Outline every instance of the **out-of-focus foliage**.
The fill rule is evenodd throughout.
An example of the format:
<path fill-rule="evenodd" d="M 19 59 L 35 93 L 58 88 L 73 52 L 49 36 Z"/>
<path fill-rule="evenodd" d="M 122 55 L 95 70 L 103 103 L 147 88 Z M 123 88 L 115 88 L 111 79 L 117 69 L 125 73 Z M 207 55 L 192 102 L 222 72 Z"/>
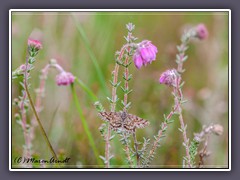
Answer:
<path fill-rule="evenodd" d="M 132 64 L 130 70 L 133 75 L 130 85 L 133 90 L 129 97 L 133 107 L 128 111 L 150 121 L 150 126 L 137 132 L 138 139 L 142 141 L 142 135 L 152 139 L 156 134 L 163 119 L 163 114 L 170 112 L 173 102 L 170 88 L 158 83 L 158 79 L 161 73 L 167 69 L 176 67 L 175 59 L 176 51 L 176 45 L 180 44 L 180 38 L 184 28 L 204 22 L 209 31 L 209 39 L 202 41 L 197 40 L 191 42 L 187 53 L 189 57 L 184 66 L 186 70 L 182 77 L 185 82 L 183 90 L 184 96 L 188 101 L 183 107 L 184 122 L 188 125 L 187 134 L 189 138 L 193 139 L 193 133 L 201 131 L 203 125 L 214 123 L 221 124 L 224 128 L 223 136 L 211 136 L 209 141 L 208 150 L 212 152 L 205 163 L 211 167 L 226 167 L 228 163 L 228 29 L 228 14 L 220 12 L 153 12 L 149 13 L 141 12 L 113 12 L 109 13 L 103 12 L 90 13 L 86 12 L 78 13 L 24 12 L 14 12 L 12 16 L 12 70 L 16 69 L 20 64 L 24 63 L 27 50 L 27 40 L 29 36 L 42 40 L 43 48 L 39 54 L 31 75 L 31 94 L 35 100 L 35 90 L 39 85 L 40 70 L 48 63 L 51 58 L 55 58 L 66 70 L 71 72 L 85 83 L 95 94 L 107 109 L 109 109 L 106 92 L 101 86 L 97 72 L 85 43 L 77 27 L 77 22 L 81 25 L 89 42 L 90 48 L 96 59 L 105 80 L 106 89 L 110 92 L 110 87 L 111 72 L 114 67 L 114 54 L 125 42 L 124 37 L 127 32 L 125 26 L 129 21 L 135 24 L 134 36 L 139 37 L 139 42 L 144 39 L 151 40 L 158 48 L 157 60 L 150 65 L 137 70 Z M 55 82 L 55 73 L 53 69 L 50 73 L 46 83 L 46 95 L 43 100 L 43 110 L 39 115 L 42 122 L 57 153 L 71 158 L 68 165 L 77 165 L 81 164 L 85 167 L 89 167 L 97 162 L 85 133 L 74 104 L 70 87 L 58 87 Z M 182 158 L 185 152 L 182 143 L 182 134 L 178 129 L 180 125 L 176 116 L 175 122 L 170 125 L 152 164 L 158 167 L 165 167 L 172 168 L 182 164 Z M 100 154 L 104 154 L 104 142 L 98 129 L 102 122 L 97 116 L 97 112 L 91 100 L 79 86 L 77 93 L 83 112 Z M 21 156 L 24 140 L 21 128 L 12 117 L 12 157 Z M 36 157 L 48 159 L 51 155 L 38 128 L 37 127 L 33 148 Z M 111 151 L 114 156 L 110 163 L 116 167 L 121 167 L 125 162 L 125 156 L 117 135 L 111 145 Z M 21 87 L 15 79 L 12 85 L 12 98 L 20 96 Z M 12 111 L 13 117 L 17 110 L 13 105 Z M 72 18 L 74 13 L 77 21 Z M 29 113 L 28 120 L 33 116 Z M 119 104 L 116 109 L 122 109 Z"/>

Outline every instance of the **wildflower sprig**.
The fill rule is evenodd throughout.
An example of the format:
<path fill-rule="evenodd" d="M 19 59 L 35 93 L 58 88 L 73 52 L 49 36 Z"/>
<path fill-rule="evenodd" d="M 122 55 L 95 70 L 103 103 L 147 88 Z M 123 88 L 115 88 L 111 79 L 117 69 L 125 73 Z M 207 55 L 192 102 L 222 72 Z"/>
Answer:
<path fill-rule="evenodd" d="M 208 32 L 206 28 L 203 24 L 200 24 L 184 32 L 181 38 L 181 45 L 177 46 L 178 53 L 176 56 L 176 62 L 178 66 L 177 68 L 179 75 L 179 79 L 175 82 L 177 82 L 175 87 L 173 93 L 175 97 L 175 103 L 179 104 L 179 109 L 178 109 L 180 124 L 181 127 L 178 129 L 182 132 L 184 141 L 183 144 L 186 150 L 186 156 L 183 157 L 183 166 L 184 168 L 186 163 L 188 168 L 193 168 L 195 163 L 194 159 L 195 159 L 196 154 L 196 150 L 198 146 L 197 140 L 196 142 L 194 138 L 192 142 L 189 142 L 186 131 L 187 131 L 187 125 L 184 124 L 184 120 L 183 120 L 181 104 L 185 103 L 187 101 L 183 99 L 183 97 L 182 88 L 185 82 L 181 82 L 181 74 L 185 71 L 183 68 L 183 64 L 188 58 L 188 56 L 184 54 L 188 48 L 188 44 L 191 39 L 193 38 L 197 38 L 201 40 L 207 38 L 208 34 Z"/>
<path fill-rule="evenodd" d="M 121 102 L 124 108 L 123 107 L 123 111 L 127 111 L 130 107 L 131 106 L 131 102 L 128 102 L 128 96 L 132 91 L 133 90 L 129 88 L 129 82 L 132 78 L 132 74 L 130 74 L 129 69 L 129 67 L 132 63 L 131 58 L 135 49 L 132 45 L 137 38 L 132 35 L 132 33 L 135 27 L 132 23 L 130 23 L 126 25 L 127 31 L 128 29 L 128 34 L 125 38 L 125 39 L 127 42 L 128 43 L 124 46 L 127 47 L 121 50 L 125 51 L 120 53 L 120 54 L 124 54 L 121 59 L 119 58 L 122 63 L 121 62 L 121 67 L 122 65 L 124 69 L 123 78 L 124 82 L 124 86 L 121 86 L 121 88 L 124 94 L 124 98 Z"/>
<path fill-rule="evenodd" d="M 20 108 L 21 118 L 21 124 L 24 134 L 25 144 L 23 150 L 24 148 L 23 157 L 31 158 L 32 154 L 31 149 L 32 146 L 30 133 L 31 125 L 27 123 L 27 115 L 26 115 L 29 105 L 30 105 L 33 111 L 34 116 L 35 116 L 41 131 L 52 154 L 55 159 L 57 159 L 56 153 L 55 153 L 51 144 L 43 127 L 39 118 L 32 99 L 28 89 L 30 88 L 30 83 L 28 83 L 30 76 L 31 71 L 34 67 L 33 65 L 36 60 L 37 59 L 35 59 L 40 49 L 42 49 L 42 45 L 40 41 L 35 40 L 31 39 L 28 39 L 28 55 L 26 59 L 26 63 L 22 65 L 16 70 L 12 73 L 13 77 L 11 78 L 15 79 L 18 77 L 23 77 L 22 83 L 21 81 L 20 84 L 23 88 L 21 97 L 19 97 L 19 102 L 18 104 Z M 19 115 L 18 117 L 18 123 L 19 121 Z M 31 168 L 31 165 L 27 166 Z"/>
<path fill-rule="evenodd" d="M 133 77 L 129 70 L 130 65 L 134 62 L 135 66 L 139 69 L 142 65 L 146 66 L 156 59 L 157 48 L 149 41 L 145 40 L 139 43 L 136 43 L 137 38 L 133 36 L 133 31 L 136 26 L 129 22 L 126 26 L 128 33 L 126 37 L 125 35 L 126 44 L 123 45 L 120 51 L 117 51 L 115 55 L 115 67 L 112 73 L 112 80 L 109 81 L 112 87 L 112 96 L 107 98 L 110 103 L 110 109 L 112 113 L 116 111 L 116 105 L 120 101 L 123 108 L 122 109 L 122 113 L 128 114 L 128 110 L 131 108 L 131 103 L 128 99 L 128 97 L 133 90 L 129 87 L 129 83 Z M 130 132 L 124 130 L 125 127 L 122 127 L 118 133 L 121 133 L 120 138 L 121 143 L 123 144 L 127 159 L 128 164 L 132 167 L 134 166 L 134 162 L 132 158 L 136 156 L 137 162 L 137 166 L 135 167 L 140 167 L 141 163 L 141 159 L 146 150 L 146 141 L 144 147 L 140 150 L 138 147 L 138 145 L 142 144 L 137 141 L 136 131 L 136 127 Z M 103 125 L 101 127 L 101 133 L 106 143 L 105 148 L 105 158 L 101 157 L 106 164 L 106 168 L 110 166 L 109 160 L 110 154 L 109 150 L 110 146 L 111 128 L 108 121 L 107 126 Z M 123 69 L 123 74 L 122 76 L 123 80 L 123 84 L 121 87 L 121 81 L 118 81 L 118 73 L 121 66 Z M 117 94 L 117 88 L 120 87 L 123 92 L 123 98 L 121 101 Z M 134 147 L 134 151 L 130 146 L 132 141 L 129 139 L 129 135 L 133 135 Z"/>
<path fill-rule="evenodd" d="M 167 115 L 169 116 L 164 115 L 164 121 L 161 123 L 160 128 L 157 134 L 157 135 L 154 136 L 154 141 L 151 149 L 147 155 L 142 162 L 143 167 L 148 167 L 152 160 L 153 160 L 156 153 L 157 148 L 160 147 L 161 144 L 160 143 L 163 138 L 166 137 L 166 131 L 168 127 L 168 125 L 174 122 L 174 119 L 171 117 L 176 113 L 177 107 L 175 107 L 177 106 L 173 107 L 171 112 Z"/>
<path fill-rule="evenodd" d="M 41 131 L 48 146 L 54 158 L 57 159 L 57 156 L 51 144 L 45 131 L 39 118 L 38 114 L 36 110 L 33 102 L 29 92 L 28 89 L 29 83 L 28 85 L 28 80 L 30 76 L 30 74 L 29 72 L 28 74 L 26 69 L 24 76 L 24 87 L 28 98 L 32 109 L 37 121 Z M 42 46 L 40 42 L 36 40 L 29 39 L 28 42 L 28 49 L 29 57 L 26 61 L 26 67 L 27 67 L 29 63 L 31 67 L 32 66 L 35 61 L 35 57 L 38 53 Z"/>
<path fill-rule="evenodd" d="M 128 36 L 124 37 L 127 43 L 124 45 L 119 54 L 117 62 L 124 68 L 124 72 L 122 77 L 124 81 L 124 86 L 121 86 L 121 90 L 123 91 L 124 95 L 123 100 L 121 100 L 121 104 L 123 105 L 123 111 L 126 112 L 130 109 L 131 105 L 131 102 L 128 102 L 128 96 L 132 91 L 129 86 L 129 82 L 132 78 L 132 74 L 130 74 L 129 69 L 129 67 L 132 63 L 132 59 L 133 53 L 135 49 L 134 42 L 137 38 L 133 36 L 133 34 L 132 33 L 135 27 L 136 26 L 131 23 L 127 23 L 126 27 L 128 31 Z M 136 153 L 131 153 L 134 152 L 131 150 L 130 143 L 129 134 L 123 130 L 122 131 L 121 138 L 120 142 L 121 141 L 124 147 L 123 151 L 125 151 L 127 157 L 127 161 L 131 168 L 132 166 L 133 168 L 133 160 L 134 154 L 136 154 L 137 158 L 137 162 L 139 162 L 138 147 L 138 143 L 136 137 L 136 133 L 134 132 L 133 134 L 135 146 L 135 149 Z"/>
<path fill-rule="evenodd" d="M 122 131 L 124 130 L 119 130 L 118 132 L 117 130 L 117 135 L 118 133 L 120 137 L 120 141 L 124 147 L 123 150 L 125 152 L 126 156 L 126 163 L 129 164 L 130 168 L 134 168 L 134 161 L 133 159 L 134 155 L 133 151 L 130 146 L 131 141 L 130 140 L 130 134 L 125 132 Z"/>
<path fill-rule="evenodd" d="M 195 162 L 196 164 L 195 159 L 195 158 L 198 153 L 197 151 L 200 143 L 197 139 L 194 138 L 191 142 L 189 147 L 190 161 L 191 165 L 192 163 L 192 168 L 195 168 L 196 167 Z M 187 159 L 184 160 L 187 161 Z"/>
<path fill-rule="evenodd" d="M 161 84 L 165 84 L 173 89 L 172 93 L 174 97 L 174 114 L 176 114 L 179 116 L 180 126 L 179 131 L 181 131 L 183 135 L 183 145 L 185 148 L 186 152 L 186 156 L 183 157 L 183 167 L 193 168 L 194 166 L 194 159 L 196 155 L 196 150 L 198 146 L 198 145 L 197 141 L 193 140 L 192 142 L 189 142 L 189 138 L 187 136 L 187 124 L 185 125 L 182 114 L 182 104 L 186 103 L 188 101 L 183 98 L 182 88 L 184 84 L 182 80 L 181 74 L 185 71 L 183 68 L 183 63 L 189 58 L 186 54 L 186 50 L 188 49 L 188 45 L 189 41 L 193 38 L 205 39 L 208 35 L 208 34 L 207 30 L 203 24 L 201 24 L 188 30 L 184 32 L 181 38 L 181 43 L 177 48 L 178 52 L 176 56 L 177 70 L 174 69 L 165 71 L 160 77 L 159 81 Z"/>
<path fill-rule="evenodd" d="M 147 154 L 148 147 L 150 144 L 150 139 L 148 138 L 143 137 L 143 143 L 139 143 L 140 145 L 142 144 L 142 148 L 138 150 L 138 153 L 141 160 L 141 166 L 139 167 L 144 167 L 145 163 L 147 160 L 146 154 Z"/>
<path fill-rule="evenodd" d="M 223 134 L 223 127 L 221 125 L 217 124 L 212 124 L 208 126 L 203 126 L 203 128 L 201 132 L 199 133 L 195 133 L 194 136 L 193 143 L 194 141 L 196 145 L 193 150 L 193 156 L 194 154 L 193 161 L 198 153 L 199 154 L 199 162 L 197 167 L 200 168 L 202 168 L 203 167 L 205 158 L 209 156 L 210 154 L 210 153 L 207 149 L 209 138 L 211 134 L 215 134 L 215 135 L 219 136 Z M 198 148 L 202 142 L 203 144 L 203 148 L 198 152 Z M 195 166 L 196 168 L 195 162 L 193 162 Z"/>

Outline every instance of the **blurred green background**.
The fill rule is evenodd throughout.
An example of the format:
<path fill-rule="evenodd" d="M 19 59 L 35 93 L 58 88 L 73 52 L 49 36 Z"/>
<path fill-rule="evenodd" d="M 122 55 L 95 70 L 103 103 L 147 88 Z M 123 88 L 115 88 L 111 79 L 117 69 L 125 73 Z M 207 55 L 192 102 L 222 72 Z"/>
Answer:
<path fill-rule="evenodd" d="M 227 167 L 228 163 L 228 14 L 223 12 L 73 12 L 12 12 L 12 69 L 14 70 L 25 61 L 27 50 L 27 41 L 28 37 L 39 39 L 43 44 L 43 48 L 40 52 L 31 75 L 31 93 L 34 100 L 36 96 L 34 91 L 39 85 L 39 77 L 41 69 L 48 63 L 51 58 L 55 58 L 64 69 L 71 72 L 85 83 L 96 95 L 107 110 L 109 110 L 109 104 L 106 97 L 110 95 L 111 86 L 109 82 L 115 63 L 114 59 L 116 51 L 120 49 L 125 42 L 124 37 L 128 34 L 125 25 L 130 22 L 136 25 L 133 35 L 139 37 L 137 41 L 150 40 L 158 49 L 157 59 L 152 64 L 137 70 L 132 63 L 130 70 L 133 75 L 130 85 L 133 90 L 128 99 L 133 103 L 129 113 L 135 114 L 150 121 L 150 126 L 137 132 L 138 141 L 142 141 L 142 136 L 153 139 L 156 134 L 163 119 L 163 114 L 168 114 L 173 104 L 173 99 L 170 88 L 158 83 L 159 75 L 168 68 L 176 68 L 175 58 L 176 52 L 176 45 L 180 45 L 180 39 L 183 29 L 203 22 L 209 30 L 209 38 L 203 41 L 195 40 L 191 41 L 190 47 L 187 51 L 189 58 L 184 65 L 186 72 L 182 75 L 185 82 L 183 89 L 184 96 L 188 101 L 183 107 L 184 122 L 188 125 L 187 134 L 191 141 L 193 133 L 202 131 L 202 125 L 209 125 L 213 123 L 221 124 L 224 128 L 223 136 L 211 136 L 209 141 L 208 150 L 212 153 L 205 162 L 208 167 Z M 67 167 L 91 167 L 98 164 L 92 150 L 73 101 L 70 87 L 58 87 L 55 82 L 56 71 L 51 69 L 46 84 L 46 92 L 42 102 L 44 109 L 39 115 L 56 152 L 71 158 Z M 176 115 L 174 116 L 175 122 L 170 125 L 152 164 L 157 167 L 170 168 L 180 167 L 185 150 L 182 144 L 182 133 L 177 129 L 181 126 Z M 84 91 L 76 85 L 79 101 L 100 155 L 104 155 L 104 142 L 98 129 L 103 122 L 98 117 L 92 102 Z M 21 156 L 24 140 L 21 128 L 12 117 L 12 157 Z M 48 159 L 51 155 L 38 128 L 36 128 L 36 134 L 33 144 L 34 154 L 42 159 Z M 111 145 L 111 151 L 114 156 L 110 163 L 116 167 L 126 164 L 125 156 L 117 135 Z M 12 82 L 12 98 L 18 97 L 22 89 L 17 80 Z M 91 56 L 94 55 L 105 80 L 102 86 Z M 18 110 L 14 105 L 12 111 L 13 116 Z M 90 49 L 87 48 L 84 38 L 89 42 Z M 28 115 L 28 121 L 32 116 L 31 109 Z M 120 87 L 118 91 L 120 98 L 122 94 Z M 85 36 L 81 35 L 81 30 L 85 32 Z M 122 110 L 119 104 L 116 109 Z"/>

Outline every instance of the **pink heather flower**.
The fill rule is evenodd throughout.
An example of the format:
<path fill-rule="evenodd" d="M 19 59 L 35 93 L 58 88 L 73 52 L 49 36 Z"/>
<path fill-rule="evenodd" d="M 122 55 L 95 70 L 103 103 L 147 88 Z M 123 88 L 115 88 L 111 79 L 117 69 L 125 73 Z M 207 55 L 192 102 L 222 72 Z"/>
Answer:
<path fill-rule="evenodd" d="M 138 47 L 135 52 L 133 56 L 133 60 L 135 65 L 137 69 L 139 69 L 144 65 L 145 67 L 148 63 L 149 64 L 156 59 L 156 54 L 158 51 L 156 47 L 150 42 L 152 41 L 145 40 L 138 44 Z"/>
<path fill-rule="evenodd" d="M 22 72 L 26 71 L 26 64 L 22 64 L 19 68 L 21 72 L 22 70 Z M 27 70 L 29 70 L 31 67 L 29 63 L 27 66 Z"/>
<path fill-rule="evenodd" d="M 196 34 L 197 32 L 196 36 L 201 40 L 206 39 L 208 36 L 208 31 L 205 25 L 204 24 L 200 24 L 196 26 Z"/>
<path fill-rule="evenodd" d="M 40 41 L 32 39 L 29 38 L 28 41 L 28 46 L 35 49 L 37 51 L 41 49 L 42 49 L 42 45 Z"/>
<path fill-rule="evenodd" d="M 134 63 L 137 69 L 140 69 L 143 65 L 143 61 L 141 55 L 139 53 L 135 53 L 133 57 Z"/>
<path fill-rule="evenodd" d="M 223 131 L 223 127 L 221 125 L 217 124 L 213 125 L 213 132 L 217 135 L 222 135 L 224 130 Z"/>
<path fill-rule="evenodd" d="M 176 84 L 177 77 L 177 73 L 176 69 L 170 69 L 172 70 L 168 70 L 162 73 L 159 79 L 160 84 L 165 84 L 169 86 L 175 86 Z"/>
<path fill-rule="evenodd" d="M 72 74 L 73 73 L 62 71 L 61 73 L 56 76 L 56 82 L 58 86 L 62 86 L 61 85 L 65 86 L 69 85 L 73 83 L 75 78 L 74 77 Z"/>

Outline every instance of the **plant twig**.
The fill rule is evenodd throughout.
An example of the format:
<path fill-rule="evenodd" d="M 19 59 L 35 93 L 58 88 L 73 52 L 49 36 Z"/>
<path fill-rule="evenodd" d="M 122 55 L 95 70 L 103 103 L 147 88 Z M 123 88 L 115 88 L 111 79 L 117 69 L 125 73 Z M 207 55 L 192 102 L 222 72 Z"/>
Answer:
<path fill-rule="evenodd" d="M 137 168 L 139 168 L 141 164 L 140 163 L 140 157 L 138 151 L 138 143 L 136 135 L 136 131 L 134 131 L 133 136 L 135 148 L 136 158 L 137 156 Z"/>
<path fill-rule="evenodd" d="M 125 60 L 125 67 L 124 80 L 125 78 L 124 85 L 124 92 L 125 90 L 124 95 L 124 107 L 123 111 L 127 112 L 128 106 L 127 108 L 128 102 L 128 98 L 129 84 L 128 85 L 129 72 L 128 65 L 127 67 L 129 58 L 128 55 Z"/>
<path fill-rule="evenodd" d="M 196 35 L 194 30 L 192 29 L 190 29 L 183 34 L 181 38 L 181 44 L 182 45 L 178 46 L 177 45 L 178 53 L 176 56 L 177 69 L 179 74 L 178 74 L 173 92 L 175 97 L 175 104 L 177 104 L 178 108 L 177 110 L 179 115 L 180 127 L 181 127 L 180 131 L 181 131 L 183 135 L 183 139 L 184 143 L 182 144 L 185 146 L 186 154 L 186 158 L 185 157 L 184 161 L 186 160 L 188 165 L 188 168 L 192 168 L 190 153 L 189 146 L 189 138 L 188 140 L 186 131 L 187 127 L 184 122 L 182 114 L 182 110 L 181 106 L 183 98 L 183 94 L 182 92 L 180 82 L 181 84 L 181 74 L 185 71 L 183 68 L 183 63 L 187 60 L 188 56 L 184 54 L 188 48 L 187 43 L 188 45 L 189 40 Z"/>
<path fill-rule="evenodd" d="M 110 103 L 111 108 L 111 112 L 115 112 L 116 110 L 117 95 L 116 93 L 117 89 L 118 77 L 119 66 L 116 62 L 114 70 L 112 73 L 113 73 L 112 89 L 112 93 L 111 104 Z M 110 144 L 111 130 L 110 123 L 107 123 L 107 132 L 105 138 L 106 143 L 105 146 L 105 154 L 106 164 L 106 168 L 109 168 L 110 166 L 110 158 L 109 160 L 110 154 Z"/>
<path fill-rule="evenodd" d="M 144 166 L 148 166 L 150 162 L 153 159 L 156 149 L 161 145 L 159 144 L 162 138 L 166 136 L 164 134 L 167 128 L 169 123 L 172 123 L 171 118 L 175 113 L 178 108 L 179 107 L 175 105 L 175 106 L 172 111 L 168 114 L 168 116 L 164 118 L 164 122 L 162 122 L 160 130 L 158 132 L 157 136 L 155 136 L 155 140 L 151 149 L 147 157 L 143 163 Z"/>

